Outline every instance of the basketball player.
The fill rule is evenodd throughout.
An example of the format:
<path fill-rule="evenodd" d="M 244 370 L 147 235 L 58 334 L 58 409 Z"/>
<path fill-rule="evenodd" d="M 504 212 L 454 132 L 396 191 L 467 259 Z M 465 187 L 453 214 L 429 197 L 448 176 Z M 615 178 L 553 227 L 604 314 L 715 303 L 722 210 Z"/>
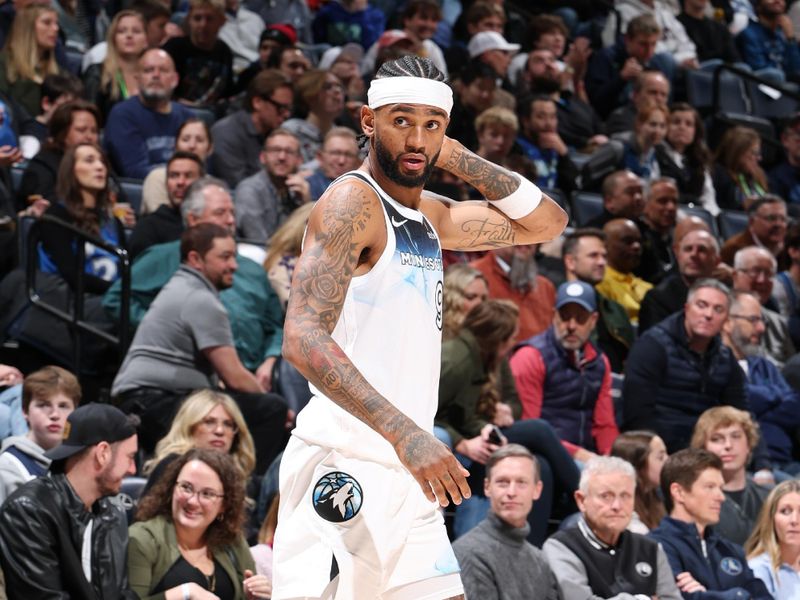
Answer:
<path fill-rule="evenodd" d="M 430 60 L 412 55 L 383 64 L 369 88 L 368 105 L 361 110 L 361 126 L 369 141 L 369 155 L 360 168 L 337 179 L 321 197 L 310 216 L 303 251 L 296 265 L 285 326 L 284 356 L 310 380 L 314 396 L 300 415 L 282 460 L 280 476 L 281 504 L 275 547 L 273 599 L 305 598 L 438 600 L 463 596 L 457 565 L 438 507 L 469 496 L 466 473 L 447 447 L 431 434 L 438 399 L 442 314 L 442 249 L 485 250 L 509 245 L 542 242 L 560 234 L 566 223 L 566 214 L 529 181 L 475 155 L 445 135 L 453 100 L 451 90 Z M 422 190 L 434 166 L 445 169 L 479 190 L 489 202 L 452 202 Z"/>

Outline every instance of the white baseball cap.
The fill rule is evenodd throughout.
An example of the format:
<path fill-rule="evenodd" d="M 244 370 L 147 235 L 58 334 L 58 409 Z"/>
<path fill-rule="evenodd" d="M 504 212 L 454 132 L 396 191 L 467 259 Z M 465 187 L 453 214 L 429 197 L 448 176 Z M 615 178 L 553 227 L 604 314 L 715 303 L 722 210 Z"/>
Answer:
<path fill-rule="evenodd" d="M 494 31 L 484 31 L 476 34 L 471 38 L 468 44 L 468 50 L 470 58 L 474 58 L 488 51 L 497 49 L 509 52 L 515 53 L 520 50 L 520 45 L 507 42 L 503 36 L 499 33 Z"/>

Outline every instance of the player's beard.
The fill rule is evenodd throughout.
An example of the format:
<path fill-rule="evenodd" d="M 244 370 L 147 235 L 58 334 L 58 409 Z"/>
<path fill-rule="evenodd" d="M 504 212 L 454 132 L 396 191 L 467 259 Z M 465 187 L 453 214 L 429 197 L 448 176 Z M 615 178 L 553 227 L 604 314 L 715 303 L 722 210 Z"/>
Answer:
<path fill-rule="evenodd" d="M 432 173 L 440 153 L 438 151 L 430 161 L 429 159 L 424 169 L 419 175 L 413 176 L 407 176 L 402 174 L 399 169 L 399 158 L 394 158 L 386 147 L 382 145 L 379 138 L 375 136 L 375 147 L 376 157 L 379 165 L 388 178 L 399 185 L 410 188 L 423 187 L 430 177 Z"/>

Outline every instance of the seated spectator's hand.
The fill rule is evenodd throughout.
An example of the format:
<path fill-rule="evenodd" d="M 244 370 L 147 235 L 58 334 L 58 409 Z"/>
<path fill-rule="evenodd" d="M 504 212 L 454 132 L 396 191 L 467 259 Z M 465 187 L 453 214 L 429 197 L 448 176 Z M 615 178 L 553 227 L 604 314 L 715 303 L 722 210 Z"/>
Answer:
<path fill-rule="evenodd" d="M 771 470 L 767 469 L 762 469 L 753 474 L 753 481 L 757 484 L 766 487 L 774 487 L 776 483 L 774 476 Z"/>
<path fill-rule="evenodd" d="M 513 412 L 510 406 L 506 403 L 498 402 L 495 408 L 493 423 L 499 427 L 510 427 L 514 422 Z"/>
<path fill-rule="evenodd" d="M 270 598 L 272 589 L 271 582 L 268 578 L 262 575 L 254 575 L 251 570 L 245 570 L 244 575 L 245 577 L 243 585 L 247 600 L 250 600 L 258 598 Z"/>
<path fill-rule="evenodd" d="M 118 218 L 127 229 L 133 229 L 136 224 L 136 216 L 135 212 L 129 203 L 119 202 L 115 204 L 113 211 L 114 216 Z"/>
<path fill-rule="evenodd" d="M 552 149 L 560 156 L 565 156 L 568 152 L 568 148 L 557 132 L 542 132 L 538 134 L 538 140 L 539 146 L 543 149 Z"/>
<path fill-rule="evenodd" d="M 701 584 L 695 580 L 691 573 L 687 572 L 682 572 L 677 575 L 676 580 L 678 587 L 682 593 L 707 592 L 706 588 Z"/>
<path fill-rule="evenodd" d="M 782 29 L 788 41 L 794 39 L 794 28 L 792 20 L 787 13 L 782 13 L 777 19 L 777 23 L 778 27 Z"/>
<path fill-rule="evenodd" d="M 693 70 L 699 68 L 699 64 L 696 58 L 689 58 L 691 59 L 686 59 L 679 64 L 685 69 Z"/>
<path fill-rule="evenodd" d="M 20 216 L 30 216 L 38 219 L 47 209 L 50 205 L 49 201 L 39 195 L 34 196 L 30 196 L 29 201 L 33 198 L 28 207 L 24 210 L 19 212 Z"/>
<path fill-rule="evenodd" d="M 714 268 L 712 272 L 711 277 L 720 281 L 724 283 L 729 286 L 732 286 L 733 280 L 733 273 L 734 271 L 732 267 L 726 263 L 720 262 Z"/>
<path fill-rule="evenodd" d="M 577 37 L 572 43 L 563 61 L 572 69 L 575 78 L 582 79 L 586 71 L 588 60 L 592 52 L 589 38 L 585 37 Z"/>
<path fill-rule="evenodd" d="M 271 392 L 272 373 L 276 359 L 273 355 L 272 357 L 267 357 L 264 361 L 258 368 L 255 374 L 256 378 L 263 387 L 265 392 Z"/>
<path fill-rule="evenodd" d="M 23 374 L 16 368 L 12 366 L 0 364 L 0 386 L 10 386 L 22 383 L 23 379 Z"/>
<path fill-rule="evenodd" d="M 466 456 L 473 461 L 481 464 L 485 464 L 491 455 L 499 446 L 490 443 L 481 435 L 472 438 L 461 440 L 455 447 L 456 451 Z"/>
<path fill-rule="evenodd" d="M 621 79 L 628 81 L 635 79 L 641 74 L 644 69 L 637 59 L 632 57 L 627 59 L 620 73 Z"/>
<path fill-rule="evenodd" d="M 286 184 L 289 191 L 293 196 L 299 199 L 299 203 L 308 203 L 311 199 L 309 183 L 301 173 L 295 173 L 286 177 Z"/>
<path fill-rule="evenodd" d="M 161 42 L 161 45 L 165 44 L 168 40 L 174 37 L 184 37 L 185 34 L 182 28 L 176 23 L 168 22 L 164 29 L 165 34 L 164 38 Z"/>
<path fill-rule="evenodd" d="M 578 448 L 578 449 L 573 456 L 574 459 L 581 462 L 585 464 L 587 462 L 593 458 L 597 456 L 597 454 L 583 448 Z"/>
<path fill-rule="evenodd" d="M 0 166 L 5 167 L 9 167 L 23 160 L 23 156 L 19 148 L 8 145 L 0 146 Z"/>
<path fill-rule="evenodd" d="M 285 427 L 286 430 L 290 430 L 294 428 L 296 416 L 297 416 L 295 412 L 291 408 L 287 412 Z"/>

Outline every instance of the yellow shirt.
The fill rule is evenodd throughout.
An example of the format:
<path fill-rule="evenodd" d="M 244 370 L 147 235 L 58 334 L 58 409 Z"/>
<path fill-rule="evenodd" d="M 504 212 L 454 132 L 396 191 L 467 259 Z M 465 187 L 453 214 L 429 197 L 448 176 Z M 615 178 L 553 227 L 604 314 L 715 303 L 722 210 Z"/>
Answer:
<path fill-rule="evenodd" d="M 641 303 L 645 295 L 654 285 L 632 274 L 624 274 L 619 272 L 607 265 L 603 280 L 596 287 L 597 291 L 604 296 L 621 304 L 625 309 L 631 321 L 638 323 L 638 316 Z"/>

